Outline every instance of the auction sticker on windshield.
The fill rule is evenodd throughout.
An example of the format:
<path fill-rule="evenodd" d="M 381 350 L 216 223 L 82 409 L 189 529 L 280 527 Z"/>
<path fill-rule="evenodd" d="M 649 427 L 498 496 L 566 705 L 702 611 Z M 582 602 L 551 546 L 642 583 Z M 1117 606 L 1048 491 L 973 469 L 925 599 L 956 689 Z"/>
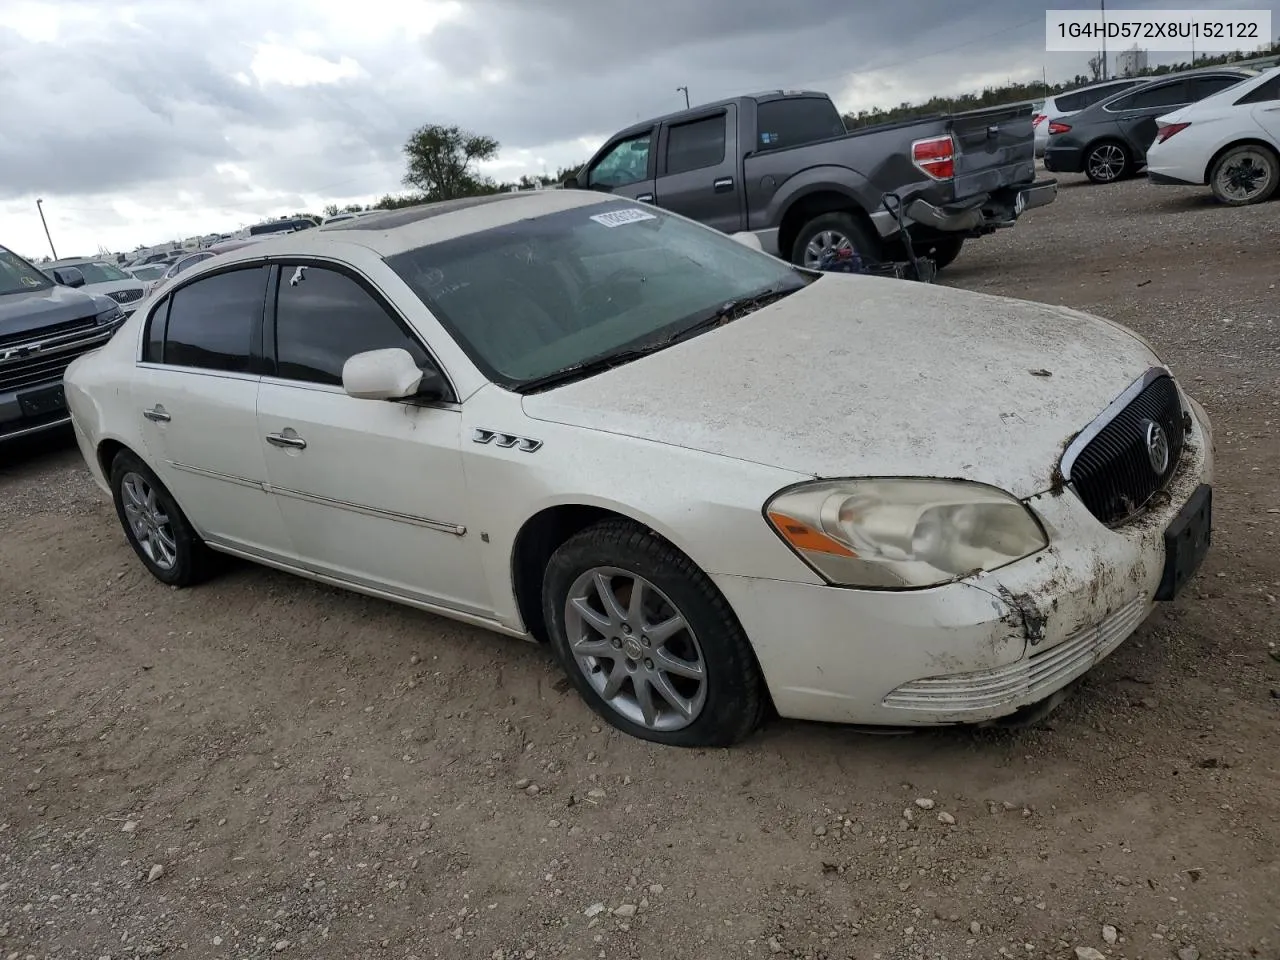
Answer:
<path fill-rule="evenodd" d="M 629 223 L 651 220 L 655 220 L 656 216 L 638 208 L 629 208 L 591 216 L 590 219 L 611 228 Z"/>

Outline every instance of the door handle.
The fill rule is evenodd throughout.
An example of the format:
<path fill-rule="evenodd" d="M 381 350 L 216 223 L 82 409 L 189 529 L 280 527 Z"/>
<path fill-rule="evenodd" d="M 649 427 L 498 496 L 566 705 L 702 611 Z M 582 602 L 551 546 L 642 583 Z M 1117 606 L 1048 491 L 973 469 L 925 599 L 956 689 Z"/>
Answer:
<path fill-rule="evenodd" d="M 716 192 L 725 192 L 733 190 L 734 182 L 732 177 L 724 177 L 716 179 L 713 183 L 713 187 Z"/>
<path fill-rule="evenodd" d="M 642 202 L 651 203 L 655 196 L 651 193 L 646 193 L 637 196 L 636 199 L 637 201 Z"/>
<path fill-rule="evenodd" d="M 143 410 L 143 416 L 147 419 L 154 422 L 167 422 L 171 421 L 171 416 L 164 410 L 163 406 L 158 404 L 153 407 Z"/>
<path fill-rule="evenodd" d="M 266 440 L 272 444 L 279 447 L 297 449 L 305 449 L 308 445 L 303 438 L 295 436 L 289 436 L 279 433 L 273 433 L 266 436 Z"/>

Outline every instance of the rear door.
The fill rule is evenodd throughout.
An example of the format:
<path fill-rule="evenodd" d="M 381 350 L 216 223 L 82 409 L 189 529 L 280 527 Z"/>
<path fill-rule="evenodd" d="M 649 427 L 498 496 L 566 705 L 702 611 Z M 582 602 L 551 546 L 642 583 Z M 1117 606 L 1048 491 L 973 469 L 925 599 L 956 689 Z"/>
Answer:
<path fill-rule="evenodd" d="M 1254 120 L 1277 146 L 1280 146 L 1280 71 L 1271 79 L 1256 88 L 1237 102 L 1242 105 L 1251 105 L 1251 114 Z"/>
<path fill-rule="evenodd" d="M 742 229 L 741 186 L 738 182 L 737 106 L 729 105 L 692 118 L 664 126 L 661 131 L 656 184 L 656 204 L 727 233 Z"/>
<path fill-rule="evenodd" d="M 1116 121 L 1118 131 L 1134 153 L 1134 159 L 1139 162 L 1144 161 L 1146 151 L 1154 141 L 1157 130 L 1156 118 L 1184 106 L 1190 102 L 1189 81 L 1184 78 L 1161 83 L 1151 83 L 1101 108 Z"/>
<path fill-rule="evenodd" d="M 614 140 L 604 149 L 586 171 L 584 187 L 652 203 L 655 198 L 656 126 L 641 132 L 633 131 Z"/>
<path fill-rule="evenodd" d="M 261 365 L 261 334 L 268 268 L 258 264 L 238 267 L 203 276 L 174 290 L 149 316 L 142 359 L 135 368 L 131 390 L 152 466 L 200 533 L 208 539 L 260 554 L 288 556 L 290 547 L 278 509 L 266 492 L 266 464 L 257 424 L 257 403 Z"/>

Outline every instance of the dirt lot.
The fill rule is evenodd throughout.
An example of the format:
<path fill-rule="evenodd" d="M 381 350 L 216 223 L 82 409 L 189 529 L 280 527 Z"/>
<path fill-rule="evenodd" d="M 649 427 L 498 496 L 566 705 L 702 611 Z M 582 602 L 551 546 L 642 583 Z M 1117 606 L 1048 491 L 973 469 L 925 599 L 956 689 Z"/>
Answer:
<path fill-rule="evenodd" d="M 626 739 L 594 721 L 541 649 L 247 565 L 198 590 L 168 591 L 143 572 L 67 437 L 3 450 L 0 466 L 0 756 L 0 959 L 140 956 L 387 958 L 866 958 L 1061 957 L 1214 958 L 1280 958 L 1280 663 L 1268 656 L 1280 619 L 1280 203 L 1234 211 L 1213 206 L 1206 191 L 1155 189 L 1140 181 L 1098 189 L 1067 177 L 1058 202 L 1005 233 L 973 243 L 949 272 L 948 283 L 1103 312 L 1147 334 L 1215 417 L 1219 461 L 1217 547 L 1184 599 L 1158 612 L 1040 729 L 1015 733 L 953 731 L 896 738 L 780 721 L 734 751 L 677 751 Z"/>

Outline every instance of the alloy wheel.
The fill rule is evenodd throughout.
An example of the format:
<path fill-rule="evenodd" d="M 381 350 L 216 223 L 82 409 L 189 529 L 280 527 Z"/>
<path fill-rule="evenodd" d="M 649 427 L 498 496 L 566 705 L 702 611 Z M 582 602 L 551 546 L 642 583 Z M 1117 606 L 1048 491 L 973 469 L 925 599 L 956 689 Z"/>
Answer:
<path fill-rule="evenodd" d="M 836 230 L 823 230 L 812 238 L 805 247 L 804 256 L 804 266 L 811 269 L 818 268 L 824 256 L 830 251 L 848 250 L 854 248 L 850 238 Z"/>
<path fill-rule="evenodd" d="M 136 540 L 147 557 L 158 569 L 166 571 L 172 570 L 177 562 L 177 546 L 169 517 L 158 500 L 155 488 L 140 474 L 128 471 L 121 480 L 124 513 Z"/>
<path fill-rule="evenodd" d="M 1097 181 L 1109 182 L 1119 178 L 1126 166 L 1126 160 L 1124 152 L 1118 145 L 1109 143 L 1100 145 L 1090 152 L 1088 160 L 1089 171 Z"/>
<path fill-rule="evenodd" d="M 611 708 L 627 720 L 651 730 L 667 732 L 684 729 L 697 719 L 706 703 L 707 687 L 706 665 L 700 644 L 687 620 L 666 594 L 645 578 L 616 567 L 594 567 L 581 574 L 570 587 L 565 604 L 565 624 L 569 647 L 577 667 L 592 687 Z"/>

